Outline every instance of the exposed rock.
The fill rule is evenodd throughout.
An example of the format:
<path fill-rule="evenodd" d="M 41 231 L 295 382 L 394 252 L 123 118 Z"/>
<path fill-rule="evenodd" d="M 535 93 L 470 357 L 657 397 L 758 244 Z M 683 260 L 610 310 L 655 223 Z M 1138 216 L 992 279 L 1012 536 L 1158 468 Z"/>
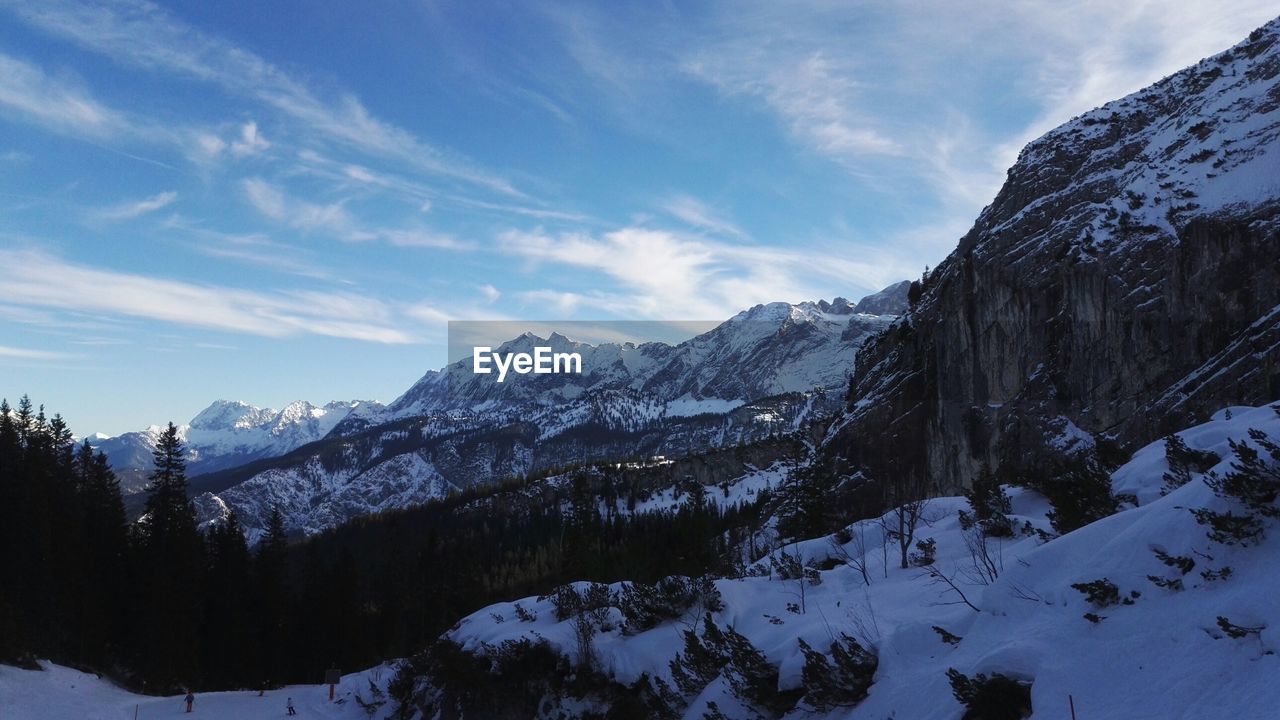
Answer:
<path fill-rule="evenodd" d="M 1048 472 L 1044 458 L 1092 447 L 1092 435 L 1133 447 L 1231 404 L 1254 405 L 1280 398 L 1280 21 L 1275 20 L 1237 47 L 1067 123 L 1026 146 L 998 195 L 953 252 L 926 280 L 919 305 L 884 333 L 867 342 L 858 354 L 847 411 L 828 435 L 827 454 L 837 462 L 868 466 L 875 473 L 915 473 L 943 491 L 970 484 L 984 463 L 1015 475 Z"/>

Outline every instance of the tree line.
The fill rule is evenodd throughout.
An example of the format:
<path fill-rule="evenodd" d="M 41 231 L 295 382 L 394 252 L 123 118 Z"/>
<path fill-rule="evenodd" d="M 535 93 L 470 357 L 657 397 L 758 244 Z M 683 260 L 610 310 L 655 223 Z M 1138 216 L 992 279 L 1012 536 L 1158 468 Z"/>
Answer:
<path fill-rule="evenodd" d="M 692 482 L 690 499 L 678 509 L 635 514 L 612 511 L 620 480 L 596 469 L 580 472 L 562 489 L 518 503 L 510 499 L 537 479 L 521 480 L 382 515 L 361 518 L 310 539 L 290 542 L 280 512 L 273 512 L 263 540 L 251 549 L 234 513 L 201 529 L 190 499 L 181 437 L 171 423 L 156 446 L 143 515 L 128 519 L 118 482 L 104 455 L 76 442 L 60 416 L 49 418 L 24 395 L 15 409 L 0 401 L 0 555 L 7 576 L 0 584 L 0 662 L 30 665 L 38 658 L 99 671 L 143 692 L 168 693 L 184 689 L 228 689 L 318 682 L 328 667 L 355 670 L 420 651 L 462 617 L 496 601 L 543 593 L 572 580 L 655 582 L 666 575 L 733 571 L 727 554 L 734 534 L 758 519 L 767 496 L 745 506 L 723 509 L 708 501 L 705 487 Z"/>

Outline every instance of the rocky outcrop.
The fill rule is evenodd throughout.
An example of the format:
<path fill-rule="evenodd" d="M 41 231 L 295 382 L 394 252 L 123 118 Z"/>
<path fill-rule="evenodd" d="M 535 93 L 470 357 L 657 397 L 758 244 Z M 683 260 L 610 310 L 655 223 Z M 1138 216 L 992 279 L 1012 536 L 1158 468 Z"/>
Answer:
<path fill-rule="evenodd" d="M 949 257 L 925 280 L 918 304 L 888 330 L 864 344 L 857 357 L 847 411 L 827 435 L 826 452 L 837 466 L 857 465 L 881 473 L 918 473 L 940 491 L 968 485 L 984 465 L 1023 475 L 1045 472 L 1045 458 L 1089 450 L 1099 442 L 1139 445 L 1229 404 L 1255 405 L 1280 398 L 1280 22 L 1275 20 L 1234 48 L 1070 122 L 1026 146 L 998 195 Z"/>

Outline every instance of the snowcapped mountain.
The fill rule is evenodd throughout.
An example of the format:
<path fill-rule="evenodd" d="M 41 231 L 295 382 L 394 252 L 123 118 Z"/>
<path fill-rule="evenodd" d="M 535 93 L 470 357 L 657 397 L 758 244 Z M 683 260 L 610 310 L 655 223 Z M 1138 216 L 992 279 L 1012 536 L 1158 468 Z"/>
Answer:
<path fill-rule="evenodd" d="M 1273 680 L 1280 646 L 1276 540 L 1280 444 L 1280 306 L 1280 20 L 1274 20 L 1236 47 L 1080 117 L 1027 145 L 999 194 L 946 261 L 921 281 L 919 302 L 859 350 L 847 408 L 832 424 L 813 457 L 819 477 L 846 478 L 874 492 L 886 485 L 879 508 L 833 533 L 755 552 L 755 539 L 736 547 L 755 565 L 702 589 L 686 580 L 657 585 L 581 583 L 481 609 L 454 626 L 420 664 L 415 708 L 478 717 L 534 707 L 541 716 L 583 717 L 626 710 L 661 718 L 855 718 L 1058 717 L 1270 717 L 1280 696 Z M 924 497 L 969 488 L 988 470 L 1019 485 L 976 488 L 973 497 Z M 480 671 L 462 679 L 431 670 L 435 656 Z M 471 691 L 518 683 L 530 692 L 499 698 Z"/>
<path fill-rule="evenodd" d="M 1132 449 L 1174 428 L 1204 419 L 1214 408 L 1233 403 L 1256 404 L 1280 396 L 1280 67 L 1280 22 L 1273 21 L 1236 46 L 1121 99 L 1075 118 L 1025 147 L 1002 189 L 950 256 L 925 279 L 921 299 L 904 317 L 862 350 L 852 380 L 853 404 L 828 443 L 836 462 L 889 473 L 893 454 L 859 440 L 893 434 L 918 442 L 907 455 L 912 468 L 944 489 L 965 486 L 985 468 L 1004 467 L 1008 473 L 1039 473 L 1069 435 Z"/>
<path fill-rule="evenodd" d="M 323 437 L 353 411 L 379 408 L 380 404 L 361 401 L 336 401 L 320 406 L 304 401 L 293 402 L 281 410 L 257 407 L 243 402 L 218 400 L 195 416 L 190 422 L 179 427 L 179 434 L 186 444 L 189 474 L 197 475 L 233 467 L 260 458 L 277 456 Z M 91 444 L 106 455 L 119 476 L 126 492 L 138 491 L 144 485 L 152 464 L 152 452 L 164 427 L 154 425 L 144 430 L 108 437 L 97 434 L 88 438 Z"/>
<path fill-rule="evenodd" d="M 203 521 L 215 520 L 228 508 L 234 509 L 252 538 L 263 529 L 273 507 L 281 509 L 291 530 L 314 533 L 356 516 L 423 502 L 473 485 L 582 461 L 695 453 L 797 430 L 806 422 L 841 408 L 855 354 L 864 340 L 887 327 L 896 316 L 857 313 L 853 304 L 839 297 L 832 302 L 772 303 L 747 309 L 709 331 L 675 345 L 661 343 L 588 345 L 555 333 L 545 339 L 526 333 L 499 346 L 499 353 L 528 352 L 539 345 L 582 355 L 582 374 L 523 375 L 516 381 L 496 383 L 491 375 L 473 374 L 469 358 L 428 373 L 386 408 L 363 408 L 349 413 L 320 445 L 207 476 L 193 484 Z M 897 303 L 886 290 L 876 307 L 902 312 L 906 298 Z"/>
<path fill-rule="evenodd" d="M 473 373 L 469 357 L 427 374 L 381 412 L 354 414 L 337 429 L 339 434 L 395 420 L 454 412 L 479 413 L 489 411 L 524 414 L 529 408 L 561 406 L 604 391 L 638 394 L 645 402 L 672 407 L 678 414 L 690 414 L 702 406 L 712 413 L 751 400 L 782 393 L 844 387 L 856 348 L 867 337 L 883 329 L 896 314 L 906 310 L 905 294 L 893 295 L 899 284 L 867 298 L 880 314 L 858 313 L 846 299 L 793 304 L 776 302 L 742 311 L 714 329 L 673 346 L 659 342 L 588 345 L 555 333 L 544 339 L 528 332 L 497 347 L 497 354 L 530 352 L 537 346 L 551 347 L 554 352 L 575 352 L 582 356 L 582 374 L 573 376 L 554 375 L 521 377 L 519 382 L 496 383 L 492 376 Z"/>

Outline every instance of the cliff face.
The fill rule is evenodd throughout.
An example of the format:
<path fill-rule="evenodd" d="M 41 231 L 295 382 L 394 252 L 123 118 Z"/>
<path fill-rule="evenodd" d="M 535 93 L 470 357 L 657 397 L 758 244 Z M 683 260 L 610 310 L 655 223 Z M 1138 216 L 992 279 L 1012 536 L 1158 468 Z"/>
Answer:
<path fill-rule="evenodd" d="M 1254 32 L 1246 42 L 1144 89 L 1073 120 L 1025 147 L 1000 192 L 952 254 L 925 281 L 921 299 L 907 315 L 859 350 L 847 410 L 827 435 L 826 450 L 837 466 L 860 465 L 882 473 L 917 472 L 942 491 L 969 484 L 984 464 L 1016 473 L 1044 472 L 1044 458 L 1090 450 L 1100 437 L 1124 445 L 1140 444 L 1229 404 L 1257 404 L 1280 399 L 1280 26 L 1280 19 Z"/>

